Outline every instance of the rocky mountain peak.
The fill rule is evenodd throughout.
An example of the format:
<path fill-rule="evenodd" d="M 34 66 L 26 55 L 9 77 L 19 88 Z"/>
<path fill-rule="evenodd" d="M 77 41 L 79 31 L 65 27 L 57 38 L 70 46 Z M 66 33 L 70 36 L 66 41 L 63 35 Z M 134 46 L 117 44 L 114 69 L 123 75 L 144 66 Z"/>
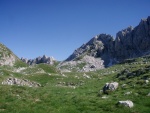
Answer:
<path fill-rule="evenodd" d="M 116 34 L 116 38 L 121 37 L 125 37 L 127 35 L 131 33 L 134 28 L 131 26 L 127 27 L 127 28 L 120 31 Z"/>
<path fill-rule="evenodd" d="M 79 48 L 74 51 L 72 55 L 69 56 L 65 61 L 80 60 L 86 55 L 91 56 L 95 58 L 100 58 L 104 61 L 103 64 L 105 67 L 110 66 L 118 62 L 125 60 L 125 59 L 139 57 L 148 54 L 150 54 L 150 16 L 146 19 L 142 19 L 138 26 L 135 27 L 135 28 L 131 26 L 127 27 L 127 28 L 120 31 L 116 34 L 116 38 L 114 40 L 113 36 L 112 36 L 108 34 L 101 34 L 97 35 L 90 40 L 90 41 L 83 45 Z"/>

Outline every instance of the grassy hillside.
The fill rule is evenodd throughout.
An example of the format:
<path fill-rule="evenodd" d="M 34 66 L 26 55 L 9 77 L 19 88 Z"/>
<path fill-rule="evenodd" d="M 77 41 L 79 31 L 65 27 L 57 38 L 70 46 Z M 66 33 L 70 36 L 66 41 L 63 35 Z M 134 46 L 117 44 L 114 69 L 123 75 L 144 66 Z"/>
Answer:
<path fill-rule="evenodd" d="M 0 84 L 0 109 L 0 113 L 10 113 L 8 112 L 15 113 L 150 113 L 150 97 L 146 95 L 150 92 L 150 84 L 145 81 L 150 79 L 150 61 L 149 56 L 140 58 L 127 60 L 119 64 L 113 66 L 109 68 L 93 72 L 84 73 L 74 72 L 60 74 L 58 70 L 51 66 L 44 64 L 36 65 L 32 67 L 30 66 L 26 66 L 20 71 L 16 72 L 13 68 L 0 67 L 0 83 L 4 80 L 11 76 L 18 78 L 22 78 L 37 82 L 43 86 L 37 88 L 33 87 L 22 86 L 12 85 L 12 86 Z M 102 89 L 106 82 L 110 82 L 115 81 L 119 83 L 119 88 L 112 92 L 108 92 L 108 94 L 103 94 Z M 134 107 L 130 108 L 118 105 L 116 103 L 121 100 L 130 100 L 134 102 Z M 131 94 L 126 95 L 127 92 L 131 92 Z M 17 69 L 19 68 L 13 67 Z"/>

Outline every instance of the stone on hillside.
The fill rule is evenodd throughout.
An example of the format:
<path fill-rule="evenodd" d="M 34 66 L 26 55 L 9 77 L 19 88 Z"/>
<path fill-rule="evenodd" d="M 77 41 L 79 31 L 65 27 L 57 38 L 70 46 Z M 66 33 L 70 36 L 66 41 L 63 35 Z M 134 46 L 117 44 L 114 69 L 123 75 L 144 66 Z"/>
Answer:
<path fill-rule="evenodd" d="M 129 100 L 125 100 L 127 101 L 120 101 L 117 103 L 125 106 L 131 108 L 134 106 L 133 102 Z"/>
<path fill-rule="evenodd" d="M 119 84 L 116 82 L 112 82 L 110 83 L 106 83 L 104 87 L 103 88 L 103 92 L 106 93 L 108 92 L 106 91 L 113 91 L 117 89 Z"/>
<path fill-rule="evenodd" d="M 124 84 L 120 87 L 124 88 L 127 84 Z"/>
<path fill-rule="evenodd" d="M 85 78 L 90 79 L 90 76 L 89 76 L 84 73 L 83 76 Z"/>
<path fill-rule="evenodd" d="M 13 85 L 24 86 L 35 87 L 39 87 L 42 86 L 38 83 L 29 81 L 30 80 L 25 79 L 21 79 L 9 77 L 8 79 L 2 82 L 2 85 Z"/>
<path fill-rule="evenodd" d="M 100 97 L 103 99 L 107 99 L 109 97 L 105 96 Z"/>
<path fill-rule="evenodd" d="M 149 80 L 145 80 L 145 83 L 148 84 L 149 82 Z"/>
<path fill-rule="evenodd" d="M 62 74 L 63 77 L 68 77 L 64 74 Z"/>
<path fill-rule="evenodd" d="M 150 96 L 150 94 L 149 92 L 147 96 Z"/>
<path fill-rule="evenodd" d="M 130 92 L 127 92 L 123 95 L 129 95 L 133 92 L 131 90 Z"/>

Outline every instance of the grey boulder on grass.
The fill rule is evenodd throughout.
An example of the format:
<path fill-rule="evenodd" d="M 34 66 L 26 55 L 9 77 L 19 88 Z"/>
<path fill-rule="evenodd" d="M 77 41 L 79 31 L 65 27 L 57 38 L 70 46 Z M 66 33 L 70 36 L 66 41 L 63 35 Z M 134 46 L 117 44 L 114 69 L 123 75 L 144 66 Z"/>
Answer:
<path fill-rule="evenodd" d="M 134 105 L 132 101 L 128 100 L 124 101 L 119 101 L 118 104 L 126 106 L 130 108 L 132 108 Z"/>
<path fill-rule="evenodd" d="M 110 91 L 113 91 L 117 89 L 119 84 L 117 83 L 119 82 L 112 82 L 110 83 L 106 83 L 104 87 L 103 88 L 103 92 L 107 94 L 109 90 Z"/>

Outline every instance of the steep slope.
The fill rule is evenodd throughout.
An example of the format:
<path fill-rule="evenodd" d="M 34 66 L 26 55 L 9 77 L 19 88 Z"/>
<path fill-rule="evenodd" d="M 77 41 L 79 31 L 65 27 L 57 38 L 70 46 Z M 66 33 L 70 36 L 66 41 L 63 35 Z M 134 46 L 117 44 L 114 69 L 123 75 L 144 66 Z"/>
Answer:
<path fill-rule="evenodd" d="M 4 45 L 0 43 L 0 64 L 1 66 L 5 65 L 12 66 L 18 61 L 20 61 L 18 57 L 9 49 Z"/>
<path fill-rule="evenodd" d="M 113 54 L 114 50 L 114 40 L 112 36 L 110 35 L 105 34 L 102 34 L 98 35 L 94 37 L 87 43 L 81 46 L 81 47 L 74 51 L 74 52 L 69 58 L 68 57 L 66 61 L 74 60 L 77 59 L 82 56 L 83 58 L 86 55 L 91 56 L 95 58 L 99 58 L 98 57 L 102 58 L 103 61 L 104 59 L 104 63 L 105 65 L 108 64 L 109 61 L 112 57 L 113 59 L 114 54 L 113 56 L 114 52 Z"/>
<path fill-rule="evenodd" d="M 122 59 L 131 58 L 142 56 L 150 53 L 150 16 L 146 19 L 142 19 L 138 26 L 134 28 L 130 27 L 128 27 L 128 28 L 117 33 L 115 43 L 115 50 L 116 54 L 115 56 L 118 60 Z"/>
<path fill-rule="evenodd" d="M 101 34 L 94 37 L 91 40 L 85 44 L 84 44 L 79 48 L 73 52 L 73 54 L 68 57 L 65 61 L 65 62 L 72 61 L 81 60 L 86 55 L 96 58 L 101 58 L 103 61 L 104 68 L 112 65 L 129 58 L 134 58 L 149 54 L 150 52 L 150 16 L 146 19 L 142 19 L 138 26 L 134 27 L 136 28 L 131 27 L 131 26 L 123 30 L 118 32 L 115 39 L 110 35 L 105 34 Z"/>

